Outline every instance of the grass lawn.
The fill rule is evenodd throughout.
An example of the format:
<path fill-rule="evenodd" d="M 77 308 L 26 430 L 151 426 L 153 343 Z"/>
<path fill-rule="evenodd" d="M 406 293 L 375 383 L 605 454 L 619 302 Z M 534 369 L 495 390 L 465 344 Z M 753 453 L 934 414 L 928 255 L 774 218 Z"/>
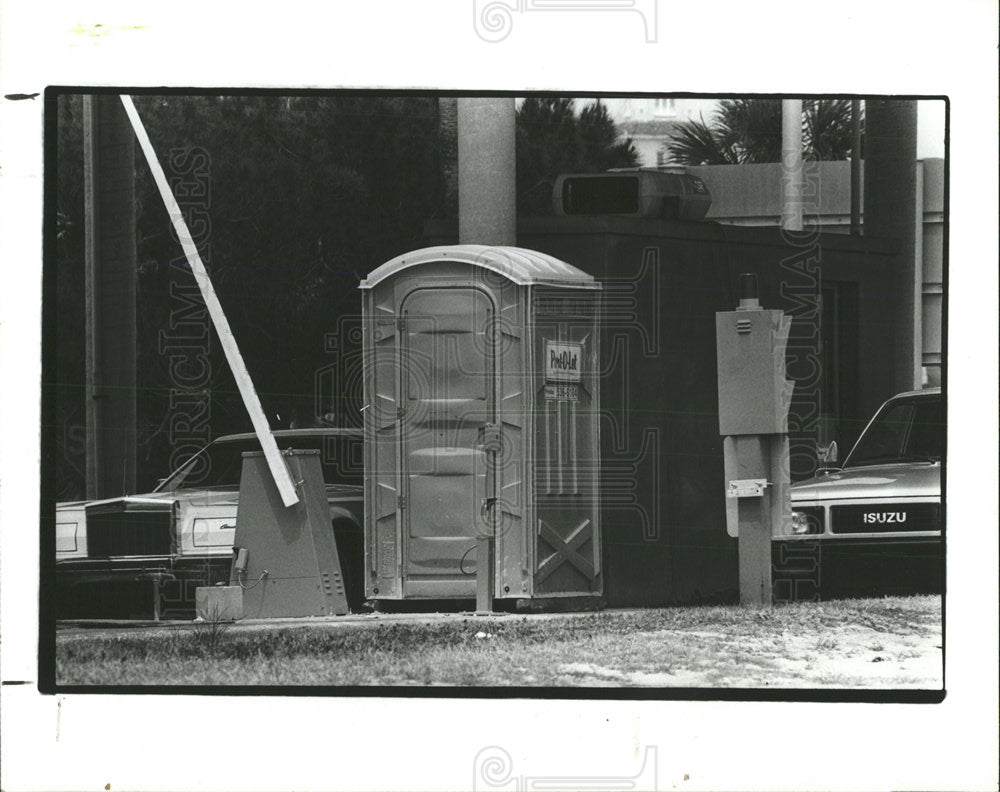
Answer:
<path fill-rule="evenodd" d="M 197 624 L 112 630 L 58 629 L 56 644 L 56 681 L 62 685 L 360 685 L 753 687 L 940 689 L 942 685 L 941 598 L 935 595 L 790 604 L 764 610 L 716 606 L 588 613 L 483 617 L 461 614 L 429 616 L 371 616 L 275 623 Z"/>

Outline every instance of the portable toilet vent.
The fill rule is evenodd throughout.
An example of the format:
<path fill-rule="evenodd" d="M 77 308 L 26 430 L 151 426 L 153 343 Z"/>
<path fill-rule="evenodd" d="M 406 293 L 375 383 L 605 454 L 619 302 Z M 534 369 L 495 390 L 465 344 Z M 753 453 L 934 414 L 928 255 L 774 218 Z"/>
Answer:
<path fill-rule="evenodd" d="M 580 270 L 548 255 L 520 248 L 462 245 L 427 248 L 408 253 L 381 265 L 363 281 L 364 373 L 366 594 L 371 600 L 475 597 L 479 538 L 494 535 L 493 597 L 523 599 L 600 595 L 603 590 L 599 512 L 599 282 Z"/>

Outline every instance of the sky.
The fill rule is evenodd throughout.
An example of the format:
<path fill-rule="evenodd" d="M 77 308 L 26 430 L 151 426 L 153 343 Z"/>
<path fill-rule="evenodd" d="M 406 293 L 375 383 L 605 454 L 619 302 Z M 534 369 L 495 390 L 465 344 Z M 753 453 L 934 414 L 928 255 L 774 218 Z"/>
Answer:
<path fill-rule="evenodd" d="M 628 119 L 641 120 L 660 118 L 681 120 L 696 119 L 700 116 L 709 122 L 718 101 L 711 99 L 678 98 L 672 101 L 672 105 L 665 107 L 662 101 L 650 98 L 634 99 L 602 99 L 617 122 Z M 945 105 L 944 100 L 925 100 L 918 102 L 917 159 L 944 157 Z"/>

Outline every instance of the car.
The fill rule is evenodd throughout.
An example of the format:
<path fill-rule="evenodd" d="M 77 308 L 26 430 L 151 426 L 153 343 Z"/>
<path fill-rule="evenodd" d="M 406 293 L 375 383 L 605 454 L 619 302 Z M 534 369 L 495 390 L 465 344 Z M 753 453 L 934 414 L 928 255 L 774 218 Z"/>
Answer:
<path fill-rule="evenodd" d="M 790 488 L 792 515 L 783 535 L 771 537 L 776 599 L 799 599 L 853 594 L 878 595 L 942 591 L 944 560 L 944 531 L 941 492 L 945 423 L 940 387 L 896 394 L 878 409 L 839 468 L 821 468 L 813 478 L 796 483 Z"/>
<path fill-rule="evenodd" d="M 230 581 L 243 452 L 262 450 L 254 433 L 221 436 L 190 458 L 149 493 L 102 500 L 59 503 L 56 509 L 56 581 L 58 618 L 193 618 L 196 588 Z M 361 429 L 313 428 L 273 431 L 279 449 L 319 449 L 330 511 L 349 607 L 356 613 L 364 602 L 363 557 L 363 463 Z"/>

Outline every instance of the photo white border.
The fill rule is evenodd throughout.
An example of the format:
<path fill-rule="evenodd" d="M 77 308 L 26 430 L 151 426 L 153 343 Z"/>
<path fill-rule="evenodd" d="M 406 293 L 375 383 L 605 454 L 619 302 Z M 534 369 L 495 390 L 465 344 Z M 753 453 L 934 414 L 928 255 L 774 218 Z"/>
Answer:
<path fill-rule="evenodd" d="M 997 777 L 997 100 L 997 6 L 993 2 L 843 3 L 809 6 L 794 2 L 683 4 L 659 0 L 658 42 L 645 43 L 637 14 L 565 12 L 521 15 L 504 41 L 488 44 L 474 31 L 473 2 L 394 0 L 317 5 L 289 0 L 275 9 L 227 2 L 143 5 L 121 2 L 31 4 L 7 0 L 0 10 L 0 95 L 42 93 L 46 86 L 323 87 L 601 91 L 871 93 L 949 95 L 951 102 L 947 678 L 948 696 L 942 705 L 793 704 L 600 701 L 256 698 L 38 695 L 36 680 L 42 172 L 42 99 L 0 100 L 0 215 L 2 400 L 0 404 L 0 625 L 3 680 L 30 684 L 3 686 L 1 764 L 4 790 L 145 789 L 467 789 L 473 784 L 473 762 L 480 748 L 499 744 L 511 754 L 517 775 L 634 775 L 645 745 L 658 745 L 658 789 L 996 789 Z"/>

